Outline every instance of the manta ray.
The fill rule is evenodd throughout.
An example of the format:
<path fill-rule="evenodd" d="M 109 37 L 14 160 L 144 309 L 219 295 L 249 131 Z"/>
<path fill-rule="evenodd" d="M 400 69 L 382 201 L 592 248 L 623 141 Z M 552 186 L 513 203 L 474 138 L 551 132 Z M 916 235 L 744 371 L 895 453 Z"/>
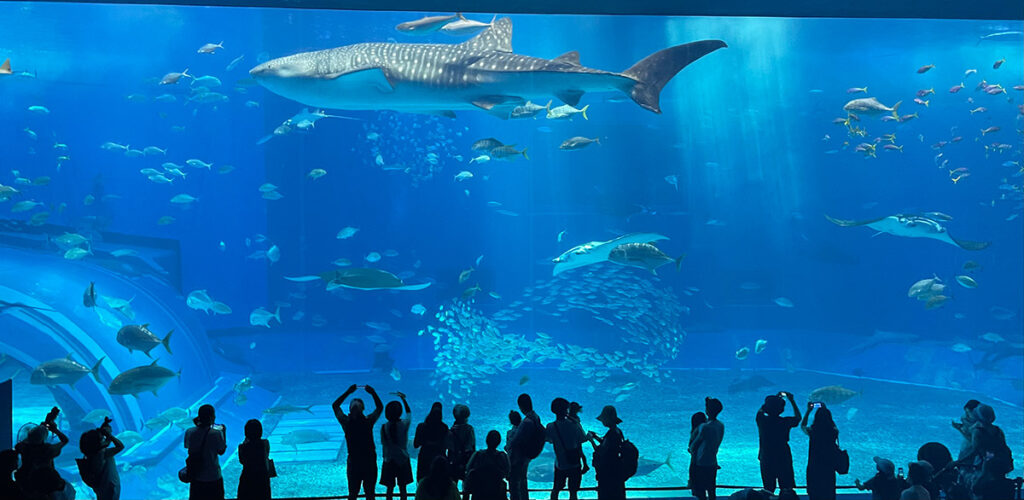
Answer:
<path fill-rule="evenodd" d="M 932 217 L 917 215 L 896 214 L 875 219 L 859 221 L 841 220 L 825 215 L 826 219 L 841 227 L 862 226 L 867 226 L 879 232 L 899 236 L 915 238 L 929 238 L 941 241 L 964 249 L 973 251 L 985 249 L 989 246 L 991 242 L 982 242 L 958 240 L 950 236 L 946 228 L 937 220 L 940 217 Z"/>
<path fill-rule="evenodd" d="M 630 233 L 605 242 L 594 241 L 571 248 L 553 260 L 555 264 L 551 275 L 556 276 L 564 271 L 610 260 L 612 251 L 621 245 L 636 243 L 649 243 L 655 241 L 670 239 L 668 237 L 654 233 Z"/>
<path fill-rule="evenodd" d="M 330 291 L 340 287 L 363 290 L 421 290 L 430 286 L 430 282 L 420 284 L 408 285 L 396 276 L 388 272 L 377 269 L 365 268 L 351 268 L 347 269 L 327 271 L 318 275 L 310 275 L 295 277 L 285 277 L 288 281 L 299 282 L 322 280 L 327 283 L 326 290 Z"/>
<path fill-rule="evenodd" d="M 250 69 L 250 75 L 261 85 L 277 94 L 312 107 L 351 110 L 389 110 L 454 116 L 454 111 L 481 109 L 506 119 L 512 109 L 529 101 L 554 96 L 574 107 L 586 92 L 622 91 L 645 109 L 660 114 L 659 96 L 664 85 L 687 65 L 726 45 L 722 40 L 702 40 L 668 48 L 652 54 L 620 73 L 588 68 L 581 65 L 578 51 L 572 51 L 550 60 L 512 53 L 512 24 L 510 18 L 500 18 L 474 38 L 458 44 L 362 43 L 324 50 L 300 53 L 268 61 Z"/>

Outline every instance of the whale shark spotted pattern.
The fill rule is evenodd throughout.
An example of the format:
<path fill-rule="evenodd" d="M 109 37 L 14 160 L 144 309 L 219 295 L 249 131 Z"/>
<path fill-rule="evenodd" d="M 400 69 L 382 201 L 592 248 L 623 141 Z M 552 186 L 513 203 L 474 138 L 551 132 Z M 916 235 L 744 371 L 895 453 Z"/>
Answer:
<path fill-rule="evenodd" d="M 569 52 L 552 60 L 515 54 L 511 47 L 512 22 L 502 17 L 474 38 L 458 44 L 363 43 L 331 49 L 301 53 L 268 61 L 253 68 L 250 73 L 258 83 L 277 94 L 317 108 L 357 110 L 388 110 L 453 115 L 455 110 L 481 109 L 506 119 L 514 106 L 521 106 L 529 100 L 554 96 L 574 107 L 586 92 L 622 91 L 639 105 L 660 114 L 659 96 L 664 85 L 688 64 L 726 45 L 721 40 L 704 40 L 668 48 L 650 55 L 622 73 L 610 72 L 581 66 L 578 52 Z"/>

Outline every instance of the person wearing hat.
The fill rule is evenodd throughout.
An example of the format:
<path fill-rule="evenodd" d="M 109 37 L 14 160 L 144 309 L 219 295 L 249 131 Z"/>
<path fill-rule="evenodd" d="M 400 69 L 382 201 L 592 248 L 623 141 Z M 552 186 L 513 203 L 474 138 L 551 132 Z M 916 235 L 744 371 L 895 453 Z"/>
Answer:
<path fill-rule="evenodd" d="M 786 391 L 766 397 L 756 416 L 759 438 L 759 460 L 764 489 L 774 493 L 777 482 L 780 489 L 795 489 L 795 482 L 792 453 L 789 444 L 789 434 L 791 429 L 801 424 L 801 413 L 792 394 Z M 783 417 L 787 399 L 794 412 L 793 416 Z"/>
<path fill-rule="evenodd" d="M 899 500 L 900 492 L 908 486 L 902 478 L 897 478 L 895 474 L 895 464 L 891 461 L 887 459 L 876 456 L 873 459 L 876 465 L 877 474 L 863 484 L 859 479 L 855 479 L 855 485 L 860 491 L 869 490 L 872 492 L 871 500 Z"/>
<path fill-rule="evenodd" d="M 625 439 L 623 433 L 617 426 L 623 421 L 618 417 L 616 407 L 607 404 L 596 419 L 609 429 L 602 438 L 592 431 L 586 435 L 594 448 L 593 465 L 596 470 L 597 488 L 598 500 L 625 500 L 625 481 L 619 469 L 619 453 Z"/>
<path fill-rule="evenodd" d="M 199 408 L 197 417 L 193 419 L 195 426 L 186 430 L 184 438 L 184 446 L 188 451 L 188 455 L 198 459 L 196 469 L 190 471 L 189 496 L 190 500 L 221 500 L 225 499 L 223 479 L 218 456 L 224 454 L 226 450 L 226 430 L 224 426 L 215 424 L 215 410 L 212 405 L 204 404 Z"/>
<path fill-rule="evenodd" d="M 908 463 L 908 475 L 909 487 L 903 490 L 900 496 L 900 500 L 932 500 L 931 495 L 925 487 L 925 484 L 930 480 L 933 470 L 932 466 L 927 461 L 917 461 Z"/>
<path fill-rule="evenodd" d="M 546 440 L 552 444 L 556 458 L 554 466 L 554 483 L 550 498 L 557 500 L 561 490 L 568 488 L 570 500 L 577 500 L 582 476 L 582 445 L 587 439 L 580 426 L 568 419 L 570 404 L 568 400 L 558 397 L 551 402 L 551 410 L 556 419 L 546 426 Z"/>

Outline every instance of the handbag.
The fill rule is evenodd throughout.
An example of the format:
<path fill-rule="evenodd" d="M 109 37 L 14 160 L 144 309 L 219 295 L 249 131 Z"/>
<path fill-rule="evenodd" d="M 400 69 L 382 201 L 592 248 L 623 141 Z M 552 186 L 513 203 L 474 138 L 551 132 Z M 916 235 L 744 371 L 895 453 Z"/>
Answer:
<path fill-rule="evenodd" d="M 202 453 L 205 446 L 206 439 L 213 426 L 209 426 L 201 441 L 200 446 L 195 456 L 190 452 L 186 458 L 186 463 L 184 467 L 178 471 L 178 479 L 183 483 L 190 483 L 194 478 L 197 469 L 202 463 Z"/>
<path fill-rule="evenodd" d="M 849 473 L 850 463 L 850 459 L 848 451 L 840 448 L 837 438 L 836 445 L 836 461 L 834 469 L 839 474 L 843 475 Z"/>

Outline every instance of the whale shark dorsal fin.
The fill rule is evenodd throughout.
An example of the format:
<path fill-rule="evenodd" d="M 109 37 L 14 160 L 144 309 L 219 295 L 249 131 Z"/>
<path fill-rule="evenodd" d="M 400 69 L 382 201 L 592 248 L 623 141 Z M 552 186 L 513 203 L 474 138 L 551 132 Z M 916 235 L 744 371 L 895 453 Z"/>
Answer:
<path fill-rule="evenodd" d="M 511 37 L 512 39 L 512 24 L 510 18 L 504 17 L 493 22 L 490 27 L 486 29 L 476 36 L 458 45 L 469 50 L 478 51 L 485 51 L 490 50 L 504 52 L 512 52 Z"/>
<path fill-rule="evenodd" d="M 581 66 L 580 60 L 580 56 L 578 51 L 569 51 L 553 59 L 554 62 L 558 62 L 565 63 L 577 66 Z"/>

